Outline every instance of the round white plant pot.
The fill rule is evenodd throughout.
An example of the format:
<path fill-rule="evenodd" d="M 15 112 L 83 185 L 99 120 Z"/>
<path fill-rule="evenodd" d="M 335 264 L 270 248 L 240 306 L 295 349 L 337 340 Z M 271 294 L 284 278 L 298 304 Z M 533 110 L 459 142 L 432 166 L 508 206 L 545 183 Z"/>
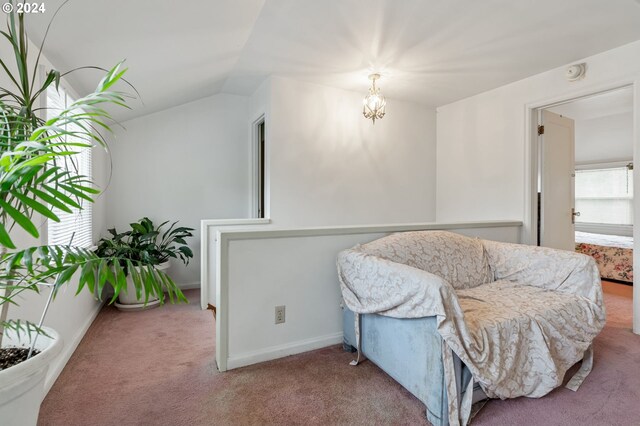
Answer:
<path fill-rule="evenodd" d="M 41 352 L 28 360 L 4 370 L 0 371 L 0 423 L 4 426 L 27 426 L 36 425 L 41 403 L 44 397 L 44 385 L 47 372 L 52 361 L 58 354 L 64 344 L 58 333 L 51 328 L 43 327 L 48 336 L 42 334 L 37 336 L 35 348 Z M 5 330 L 5 334 L 2 344 L 3 348 L 10 347 L 18 347 L 29 348 L 32 341 L 25 332 L 20 333 L 20 337 L 12 330 Z M 31 338 L 36 338 L 36 333 L 32 333 Z"/>
<path fill-rule="evenodd" d="M 146 304 L 144 302 L 144 294 L 141 294 L 141 299 L 137 299 L 134 283 L 129 275 L 127 278 L 127 284 L 126 291 L 121 291 L 118 296 L 118 302 L 115 303 L 116 308 L 122 311 L 137 311 L 149 309 L 159 306 L 160 300 L 156 297 L 150 297 Z M 156 270 L 164 271 L 169 268 L 169 261 L 160 264 L 155 267 Z"/>

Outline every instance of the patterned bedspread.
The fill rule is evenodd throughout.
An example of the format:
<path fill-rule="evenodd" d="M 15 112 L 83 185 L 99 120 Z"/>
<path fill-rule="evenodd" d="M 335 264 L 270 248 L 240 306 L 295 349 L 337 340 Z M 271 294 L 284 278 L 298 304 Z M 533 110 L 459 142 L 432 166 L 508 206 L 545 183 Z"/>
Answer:
<path fill-rule="evenodd" d="M 633 237 L 628 237 L 596 234 L 581 232 L 576 232 L 576 251 L 591 256 L 595 259 L 602 278 L 609 279 L 633 283 Z"/>

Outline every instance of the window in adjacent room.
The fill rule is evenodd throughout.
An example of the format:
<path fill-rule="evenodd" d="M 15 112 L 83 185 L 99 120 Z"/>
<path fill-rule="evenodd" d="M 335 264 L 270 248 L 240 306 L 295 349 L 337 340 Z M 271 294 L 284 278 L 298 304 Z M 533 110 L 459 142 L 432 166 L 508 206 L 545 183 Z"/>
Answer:
<path fill-rule="evenodd" d="M 47 224 L 48 244 L 53 245 L 66 245 L 71 244 L 79 247 L 88 248 L 93 245 L 92 212 L 92 203 L 85 200 L 81 200 L 82 209 L 73 208 L 71 214 L 55 208 L 54 213 L 60 218 L 60 222 L 49 220 Z M 75 101 L 61 86 L 57 89 L 52 85 L 47 90 L 47 119 L 59 114 L 63 110 L 71 105 Z M 90 148 L 80 148 L 80 153 L 69 158 L 62 164 L 66 169 L 85 176 L 92 177 L 92 157 Z M 74 131 L 73 125 L 68 125 L 65 130 Z"/>
<path fill-rule="evenodd" d="M 576 210 L 580 212 L 580 216 L 575 218 L 577 223 L 590 223 L 624 225 L 633 225 L 633 166 L 628 166 L 582 170 L 576 170 L 575 184 L 576 204 Z"/>

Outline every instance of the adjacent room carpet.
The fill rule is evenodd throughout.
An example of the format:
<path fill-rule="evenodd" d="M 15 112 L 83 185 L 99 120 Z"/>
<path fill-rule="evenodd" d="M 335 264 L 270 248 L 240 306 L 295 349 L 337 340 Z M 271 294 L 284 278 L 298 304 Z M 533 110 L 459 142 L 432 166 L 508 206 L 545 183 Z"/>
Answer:
<path fill-rule="evenodd" d="M 136 313 L 122 313 L 109 306 L 102 310 L 43 403 L 38 425 L 247 425 L 282 424 L 286 425 L 387 424 L 427 424 L 421 403 L 370 362 L 354 367 L 347 365 L 353 357 L 336 346 L 223 373 L 217 372 L 214 359 L 215 343 L 213 314 L 199 309 L 199 290 L 186 291 L 191 303 Z M 561 388 L 540 399 L 522 398 L 504 401 L 490 401 L 473 420 L 473 425 L 631 425 L 640 423 L 640 337 L 631 333 L 631 302 L 630 289 L 606 293 L 608 324 L 597 340 L 594 370 L 577 393 Z"/>

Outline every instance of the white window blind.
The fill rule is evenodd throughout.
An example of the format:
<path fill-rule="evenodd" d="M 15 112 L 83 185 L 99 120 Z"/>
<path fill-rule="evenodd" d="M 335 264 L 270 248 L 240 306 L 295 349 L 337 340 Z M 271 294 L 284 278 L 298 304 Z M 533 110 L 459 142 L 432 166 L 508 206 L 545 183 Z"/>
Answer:
<path fill-rule="evenodd" d="M 88 248 L 93 245 L 92 212 L 92 203 L 85 200 L 81 200 L 82 209 L 72 208 L 71 214 L 54 207 L 54 213 L 60 218 L 60 222 L 48 220 L 48 245 L 66 245 L 71 244 L 79 247 Z M 92 157 L 90 148 L 74 148 L 75 150 L 80 149 L 80 153 L 67 158 L 59 165 L 76 174 L 92 177 Z M 57 115 L 64 109 L 70 106 L 74 101 L 61 87 L 57 89 L 51 85 L 47 90 L 47 119 Z M 68 125 L 66 130 L 74 132 L 76 125 Z"/>
<path fill-rule="evenodd" d="M 633 171 L 627 167 L 614 167 L 614 168 L 583 170 L 577 170 L 575 182 L 576 196 L 576 209 L 581 215 L 577 217 L 575 222 L 623 225 L 633 225 Z"/>

